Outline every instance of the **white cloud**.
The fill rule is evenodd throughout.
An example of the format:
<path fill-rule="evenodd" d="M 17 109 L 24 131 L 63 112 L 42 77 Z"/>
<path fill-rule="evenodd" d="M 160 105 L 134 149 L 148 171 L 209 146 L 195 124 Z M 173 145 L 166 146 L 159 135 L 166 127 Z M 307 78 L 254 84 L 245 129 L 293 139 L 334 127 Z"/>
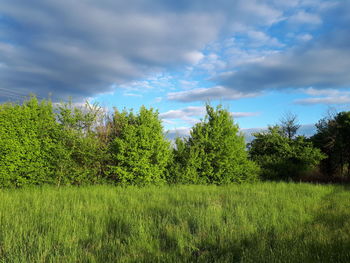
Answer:
<path fill-rule="evenodd" d="M 179 128 L 172 129 L 167 131 L 167 137 L 168 139 L 173 140 L 177 137 L 186 137 L 190 135 L 191 128 L 187 127 L 177 127 Z"/>
<path fill-rule="evenodd" d="M 322 21 L 319 15 L 306 12 L 302 10 L 297 13 L 293 15 L 289 18 L 289 22 L 293 23 L 302 24 L 311 24 L 318 25 L 322 23 Z"/>
<path fill-rule="evenodd" d="M 313 39 L 313 36 L 311 34 L 305 33 L 307 34 L 302 34 L 297 36 L 297 39 L 301 41 L 309 41 Z"/>
<path fill-rule="evenodd" d="M 261 114 L 258 112 L 231 112 L 231 116 L 234 118 L 238 118 L 249 117 L 258 116 Z"/>
<path fill-rule="evenodd" d="M 141 94 L 129 93 L 123 93 L 123 96 L 132 97 L 142 97 L 142 95 Z"/>
<path fill-rule="evenodd" d="M 350 104 L 350 91 L 333 89 L 315 89 L 311 87 L 306 89 L 302 89 L 301 91 L 306 94 L 311 96 L 313 97 L 308 98 L 295 100 L 294 103 L 303 105 L 324 104 Z"/>
<path fill-rule="evenodd" d="M 284 46 L 278 40 L 278 39 L 268 36 L 265 32 L 253 30 L 251 30 L 247 32 L 247 36 L 249 37 L 251 41 L 249 45 L 257 47 L 260 46 L 268 45 L 269 46 L 275 46 L 279 47 Z"/>
<path fill-rule="evenodd" d="M 300 99 L 295 101 L 296 104 L 308 105 L 313 104 L 350 104 L 350 95 L 347 95 L 343 96 L 338 96 L 320 97 L 308 98 L 304 99 Z"/>
<path fill-rule="evenodd" d="M 181 120 L 191 125 L 193 125 L 197 123 L 205 116 L 206 112 L 206 107 L 204 106 L 191 106 L 176 110 L 170 110 L 166 112 L 159 114 L 159 116 L 163 121 L 172 120 L 170 121 L 177 120 Z M 256 112 L 231 112 L 231 116 L 234 118 L 241 118 L 248 117 L 257 116 L 260 114 Z"/>
<path fill-rule="evenodd" d="M 162 119 L 180 119 L 184 117 L 187 117 L 200 116 L 204 115 L 206 111 L 205 107 L 201 106 L 191 106 L 177 110 L 171 110 L 164 113 L 159 114 L 159 117 Z"/>

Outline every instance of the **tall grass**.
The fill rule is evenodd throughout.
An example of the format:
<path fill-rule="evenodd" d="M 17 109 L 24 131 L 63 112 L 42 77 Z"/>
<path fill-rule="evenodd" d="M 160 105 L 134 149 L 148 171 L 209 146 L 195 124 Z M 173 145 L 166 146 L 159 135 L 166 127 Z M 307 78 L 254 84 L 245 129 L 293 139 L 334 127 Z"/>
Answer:
<path fill-rule="evenodd" d="M 256 184 L 221 186 L 187 186 L 136 188 L 132 187 L 122 188 L 107 186 L 94 186 L 79 188 L 70 187 L 62 188 L 38 188 L 0 191 L 0 262 L 7 262 L 350 262 L 350 190 L 342 186 L 330 186 L 284 183 L 261 183 Z"/>

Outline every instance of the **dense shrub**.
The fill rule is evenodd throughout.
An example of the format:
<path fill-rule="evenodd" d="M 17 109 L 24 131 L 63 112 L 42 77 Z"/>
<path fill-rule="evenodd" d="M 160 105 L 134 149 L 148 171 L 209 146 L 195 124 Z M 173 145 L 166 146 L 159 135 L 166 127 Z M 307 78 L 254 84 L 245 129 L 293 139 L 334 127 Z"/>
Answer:
<path fill-rule="evenodd" d="M 20 186 L 37 184 L 77 184 L 97 182 L 97 177 L 101 177 L 101 163 L 105 153 L 94 133 L 90 129 L 94 120 L 90 117 L 94 111 L 75 107 L 70 103 L 62 104 L 55 109 L 51 102 L 43 100 L 39 102 L 34 96 L 20 104 L 10 103 L 0 105 L 0 186 Z"/>
<path fill-rule="evenodd" d="M 96 105 L 91 105 L 87 103 L 82 107 L 76 107 L 70 102 L 66 103 L 61 103 L 57 108 L 57 117 L 60 129 L 60 155 L 57 164 L 57 184 L 78 184 L 97 183 L 103 179 L 105 175 L 103 167 L 108 158 L 107 147 L 103 142 L 99 140 L 96 130 L 97 121 L 101 113 L 101 108 Z"/>
<path fill-rule="evenodd" d="M 325 156 L 321 153 L 319 149 L 313 147 L 312 143 L 306 140 L 305 136 L 298 136 L 292 139 L 290 136 L 286 135 L 281 127 L 277 126 L 269 127 L 268 132 L 261 132 L 253 134 L 256 138 L 248 145 L 251 158 L 261 167 L 261 174 L 264 179 L 286 180 L 289 179 L 294 178 L 299 175 L 316 167 Z"/>
<path fill-rule="evenodd" d="M 118 131 L 114 132 L 115 136 L 110 145 L 110 151 L 112 156 L 109 175 L 111 179 L 118 183 L 130 185 L 140 185 L 165 183 L 168 176 L 168 166 L 171 160 L 171 153 L 170 142 L 166 140 L 161 122 L 158 116 L 158 112 L 152 109 L 148 109 L 141 107 L 138 114 L 133 113 L 133 111 L 125 111 L 121 112 L 115 111 L 113 119 L 113 127 Z"/>
<path fill-rule="evenodd" d="M 59 145 L 60 131 L 53 112 L 52 104 L 48 101 L 43 101 L 39 102 L 33 96 L 30 100 L 26 101 L 21 105 L 9 103 L 0 105 L 0 186 L 21 186 L 31 184 L 36 184 L 49 183 L 53 182 L 56 174 L 56 161 L 60 154 Z"/>
<path fill-rule="evenodd" d="M 177 139 L 174 152 L 174 176 L 177 181 L 182 183 L 217 184 L 224 184 L 232 182 L 239 182 L 255 180 L 258 168 L 253 162 L 249 161 L 245 147 L 244 137 L 239 132 L 239 127 L 234 123 L 229 111 L 219 106 L 215 109 L 209 105 L 205 105 L 207 113 L 204 120 L 194 126 L 192 130 L 189 138 Z"/>

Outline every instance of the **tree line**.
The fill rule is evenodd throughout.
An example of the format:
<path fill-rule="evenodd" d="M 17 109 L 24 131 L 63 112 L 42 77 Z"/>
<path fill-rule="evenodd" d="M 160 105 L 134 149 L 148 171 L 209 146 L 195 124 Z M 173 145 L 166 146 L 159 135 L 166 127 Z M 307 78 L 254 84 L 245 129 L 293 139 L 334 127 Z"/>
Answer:
<path fill-rule="evenodd" d="M 221 184 L 247 182 L 261 180 L 290 180 L 315 169 L 319 169 L 328 176 L 349 175 L 350 150 L 350 112 L 342 112 L 332 118 L 322 119 L 317 125 L 317 133 L 312 137 L 296 136 L 298 125 L 295 119 L 289 117 L 279 125 L 269 127 L 268 131 L 254 134 L 255 138 L 247 147 L 243 135 L 227 109 L 221 106 L 213 107 L 207 104 L 205 117 L 191 129 L 190 136 L 183 138 L 177 138 L 173 144 L 166 138 L 158 112 L 152 108 L 141 107 L 137 113 L 132 110 L 114 110 L 112 114 L 106 114 L 99 105 L 87 103 L 84 107 L 76 106 L 71 102 L 55 104 L 48 100 L 39 100 L 33 96 L 21 103 L 5 103 L 0 105 L 0 187 L 16 187 L 48 184 L 59 185 L 76 185 L 109 183 L 121 185 L 172 184 Z"/>

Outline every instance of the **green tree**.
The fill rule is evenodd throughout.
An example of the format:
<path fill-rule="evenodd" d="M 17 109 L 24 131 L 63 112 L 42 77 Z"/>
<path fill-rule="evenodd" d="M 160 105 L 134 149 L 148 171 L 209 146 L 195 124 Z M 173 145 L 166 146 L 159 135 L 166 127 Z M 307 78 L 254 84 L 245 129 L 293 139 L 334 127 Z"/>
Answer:
<path fill-rule="evenodd" d="M 112 162 L 110 166 L 110 177 L 118 183 L 129 185 L 144 185 L 153 183 L 157 184 L 166 182 L 168 174 L 168 168 L 171 158 L 170 142 L 166 140 L 161 122 L 158 116 L 158 112 L 152 109 L 147 109 L 142 105 L 138 114 L 134 114 L 132 111 L 128 112 L 125 110 L 122 112 L 115 111 L 113 119 L 113 127 L 118 130 L 115 134 L 116 136 L 111 143 L 110 150 L 112 157 Z"/>
<path fill-rule="evenodd" d="M 59 104 L 56 110 L 56 114 L 60 130 L 59 145 L 56 147 L 59 152 L 57 159 L 57 178 L 56 182 L 58 185 L 65 184 L 75 184 L 98 183 L 104 176 L 104 166 L 108 157 L 107 152 L 107 146 L 99 138 L 96 129 L 98 125 L 98 121 L 101 116 L 102 108 L 97 105 L 86 102 L 84 106 L 75 106 L 70 100 L 69 102 Z"/>
<path fill-rule="evenodd" d="M 34 96 L 29 99 L 24 101 L 22 105 L 14 103 L 8 103 L 0 105 L 0 186 L 20 186 L 34 184 L 53 183 L 56 170 L 55 166 L 56 162 L 55 158 L 57 146 L 59 143 L 59 128 L 54 115 L 52 103 L 43 99 L 40 103 Z"/>
<path fill-rule="evenodd" d="M 207 104 L 206 107 L 206 116 L 201 122 L 196 124 L 192 129 L 189 137 L 182 140 L 178 139 L 176 142 L 174 153 L 175 164 L 178 172 L 175 176 L 181 183 L 216 184 L 224 184 L 234 182 L 241 182 L 255 180 L 257 177 L 257 166 L 249 160 L 246 151 L 244 137 L 240 134 L 238 125 L 233 122 L 233 119 L 229 112 L 220 105 L 216 109 Z"/>
<path fill-rule="evenodd" d="M 261 174 L 264 179 L 287 180 L 295 177 L 313 169 L 314 169 L 325 156 L 316 148 L 303 136 L 298 136 L 293 139 L 289 138 L 289 135 L 281 127 L 276 125 L 276 126 L 269 127 L 267 132 L 259 132 L 252 135 L 256 138 L 248 145 L 250 155 L 253 160 L 258 163 L 261 168 Z"/>
<path fill-rule="evenodd" d="M 317 129 L 316 133 L 311 139 L 315 146 L 322 150 L 322 152 L 326 154 L 327 158 L 323 160 L 321 166 L 323 171 L 327 174 L 331 176 L 336 175 L 346 175 L 350 176 L 350 111 L 346 112 L 341 112 L 332 117 L 326 118 L 321 119 L 316 125 Z"/>

